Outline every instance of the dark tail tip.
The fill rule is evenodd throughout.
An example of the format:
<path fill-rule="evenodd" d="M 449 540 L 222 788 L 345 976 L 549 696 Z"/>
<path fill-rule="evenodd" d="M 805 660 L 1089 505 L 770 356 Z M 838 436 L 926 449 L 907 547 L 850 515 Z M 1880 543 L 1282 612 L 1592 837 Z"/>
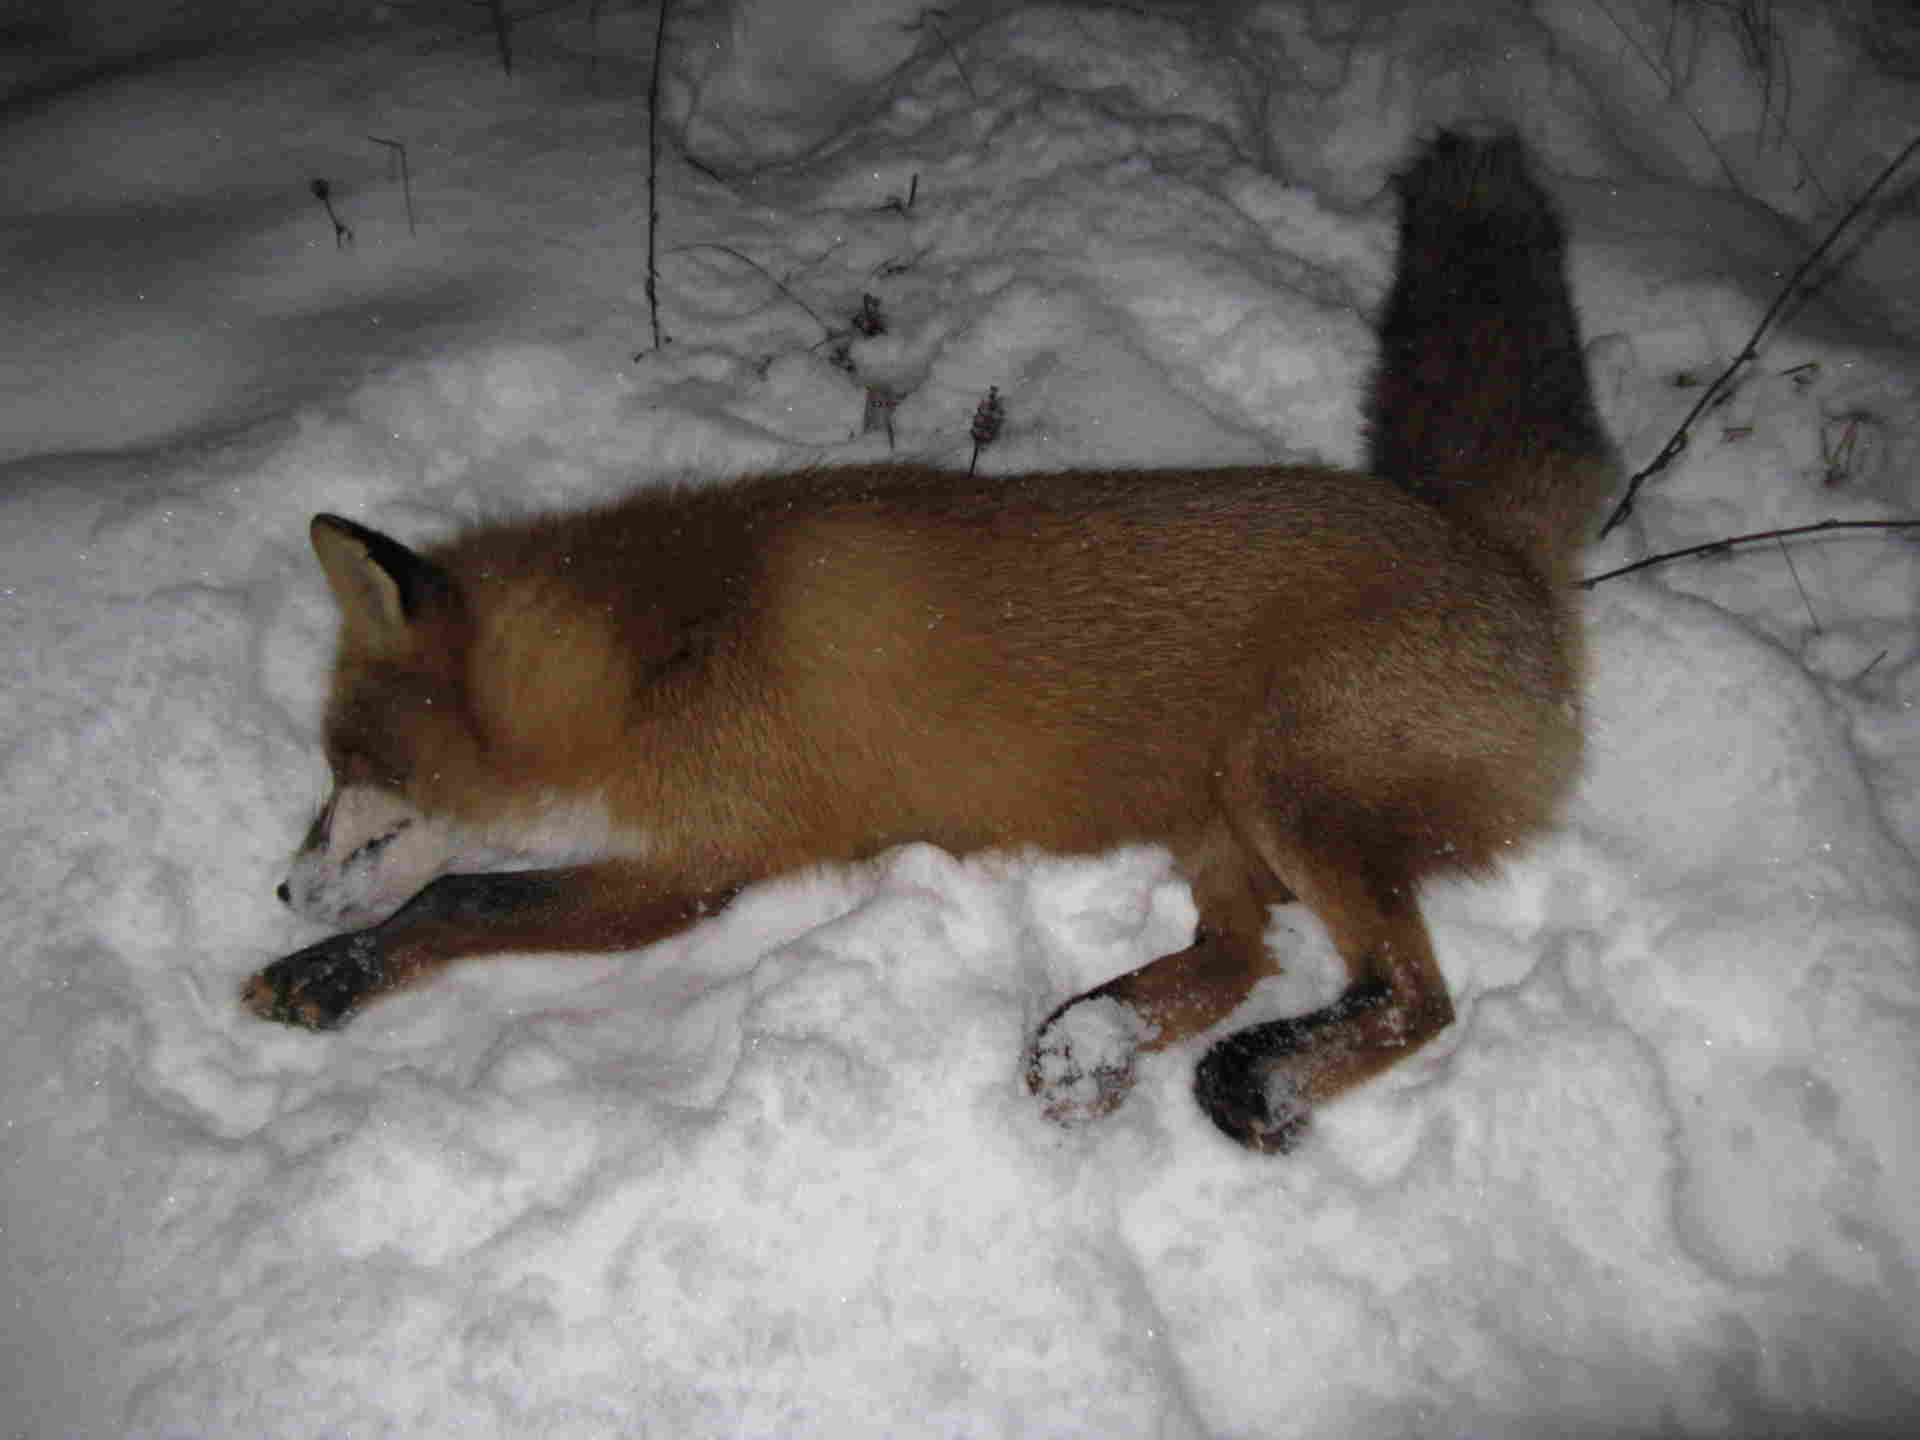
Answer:
<path fill-rule="evenodd" d="M 1460 502 L 1477 518 L 1502 509 L 1567 508 L 1531 488 L 1524 475 L 1544 462 L 1605 460 L 1609 451 L 1595 411 L 1566 270 L 1563 226 L 1553 199 L 1535 177 L 1529 150 L 1513 130 L 1446 129 L 1426 141 L 1393 180 L 1401 211 L 1395 278 L 1379 321 L 1380 359 L 1368 405 L 1370 469 L 1410 491 L 1448 507 Z M 1523 516 L 1519 529 L 1529 534 L 1534 527 Z"/>
<path fill-rule="evenodd" d="M 1444 129 L 1427 142 L 1392 182 L 1400 201 L 1403 238 L 1411 231 L 1429 248 L 1465 224 L 1492 228 L 1510 245 L 1551 243 L 1557 251 L 1561 233 L 1558 217 L 1550 197 L 1533 176 L 1528 149 L 1512 128 L 1482 130 Z"/>

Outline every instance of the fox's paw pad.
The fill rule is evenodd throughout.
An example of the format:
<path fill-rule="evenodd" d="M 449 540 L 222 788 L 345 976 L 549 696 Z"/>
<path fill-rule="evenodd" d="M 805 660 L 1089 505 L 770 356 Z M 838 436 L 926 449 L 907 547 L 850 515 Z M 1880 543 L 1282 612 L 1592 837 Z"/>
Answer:
<path fill-rule="evenodd" d="M 1310 1111 L 1301 1096 L 1282 1076 L 1285 1060 L 1276 1060 L 1275 1037 L 1263 1033 L 1269 1027 L 1261 1026 L 1226 1037 L 1210 1048 L 1196 1067 L 1194 1085 L 1195 1099 L 1222 1132 L 1246 1147 L 1267 1154 L 1289 1154 L 1299 1143 L 1310 1125 Z"/>
<path fill-rule="evenodd" d="M 1130 1007 L 1111 997 L 1092 997 L 1071 1001 L 1057 1010 L 1039 1027 L 1028 1053 L 1026 1077 L 1029 1090 L 1040 1099 L 1047 1119 L 1066 1126 L 1084 1123 L 1109 1113 L 1127 1096 L 1135 1082 L 1134 1060 L 1144 1033 L 1144 1024 Z"/>
<path fill-rule="evenodd" d="M 326 1030 L 342 1026 L 368 997 L 381 987 L 383 972 L 378 945 L 369 935 L 340 935 L 278 961 L 252 976 L 243 990 L 242 1003 L 257 1017 L 313 1030 Z"/>

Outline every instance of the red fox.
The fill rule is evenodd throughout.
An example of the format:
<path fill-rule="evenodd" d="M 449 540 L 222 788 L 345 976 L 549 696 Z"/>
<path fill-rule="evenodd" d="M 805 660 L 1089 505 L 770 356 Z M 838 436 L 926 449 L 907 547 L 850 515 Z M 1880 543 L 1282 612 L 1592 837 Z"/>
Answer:
<path fill-rule="evenodd" d="M 1580 762 L 1580 638 L 1569 583 L 1582 532 L 1616 475 L 1594 407 L 1564 269 L 1562 226 L 1516 138 L 1440 133 L 1397 178 L 1400 246 L 1369 403 L 1367 472 L 1298 466 L 971 476 L 897 463 L 761 476 L 689 492 L 649 490 L 589 512 L 486 525 L 421 553 L 345 519 L 317 516 L 310 537 L 343 619 L 323 735 L 335 785 L 278 892 L 303 917 L 355 928 L 273 963 L 248 981 L 244 1003 L 259 1016 L 323 1030 L 456 959 L 496 951 L 630 950 L 688 927 L 758 880 L 811 863 L 856 861 L 903 842 L 1076 853 L 1147 841 L 1167 846 L 1193 889 L 1199 918 L 1192 944 L 1061 1004 L 1030 1040 L 1024 1079 L 1058 1120 L 1104 1113 L 1132 1084 L 1135 1052 L 1176 1044 L 1223 1022 L 1274 964 L 1262 941 L 1269 905 L 1297 898 L 1321 917 L 1351 973 L 1336 1004 L 1217 1038 L 1197 1065 L 1196 1098 L 1225 1134 L 1259 1150 L 1290 1149 L 1316 1106 L 1410 1054 L 1449 1023 L 1454 1012 L 1417 903 L 1426 876 L 1484 867 L 1550 821 Z"/>

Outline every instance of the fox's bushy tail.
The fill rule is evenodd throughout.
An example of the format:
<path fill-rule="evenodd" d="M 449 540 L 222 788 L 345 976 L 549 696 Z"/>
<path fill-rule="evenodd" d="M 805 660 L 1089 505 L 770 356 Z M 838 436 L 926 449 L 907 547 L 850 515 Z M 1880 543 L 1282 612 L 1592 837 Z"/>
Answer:
<path fill-rule="evenodd" d="M 1447 130 L 1423 147 L 1395 182 L 1400 204 L 1399 258 L 1379 330 L 1381 355 L 1368 403 L 1369 467 L 1523 555 L 1552 583 L 1565 583 L 1598 506 L 1615 481 L 1612 452 L 1599 422 L 1565 270 L 1565 236 L 1555 205 L 1530 174 L 1525 148 L 1511 133 L 1482 137 Z"/>

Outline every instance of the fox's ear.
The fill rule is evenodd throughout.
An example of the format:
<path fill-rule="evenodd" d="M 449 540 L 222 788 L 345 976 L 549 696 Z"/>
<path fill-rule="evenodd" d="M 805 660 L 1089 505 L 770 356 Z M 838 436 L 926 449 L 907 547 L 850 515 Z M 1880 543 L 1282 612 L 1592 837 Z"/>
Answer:
<path fill-rule="evenodd" d="M 427 615 L 453 605 L 457 592 L 451 575 L 385 535 L 332 514 L 315 515 L 310 527 L 312 545 L 348 626 L 381 649 L 398 649 L 407 645 L 410 627 Z"/>

